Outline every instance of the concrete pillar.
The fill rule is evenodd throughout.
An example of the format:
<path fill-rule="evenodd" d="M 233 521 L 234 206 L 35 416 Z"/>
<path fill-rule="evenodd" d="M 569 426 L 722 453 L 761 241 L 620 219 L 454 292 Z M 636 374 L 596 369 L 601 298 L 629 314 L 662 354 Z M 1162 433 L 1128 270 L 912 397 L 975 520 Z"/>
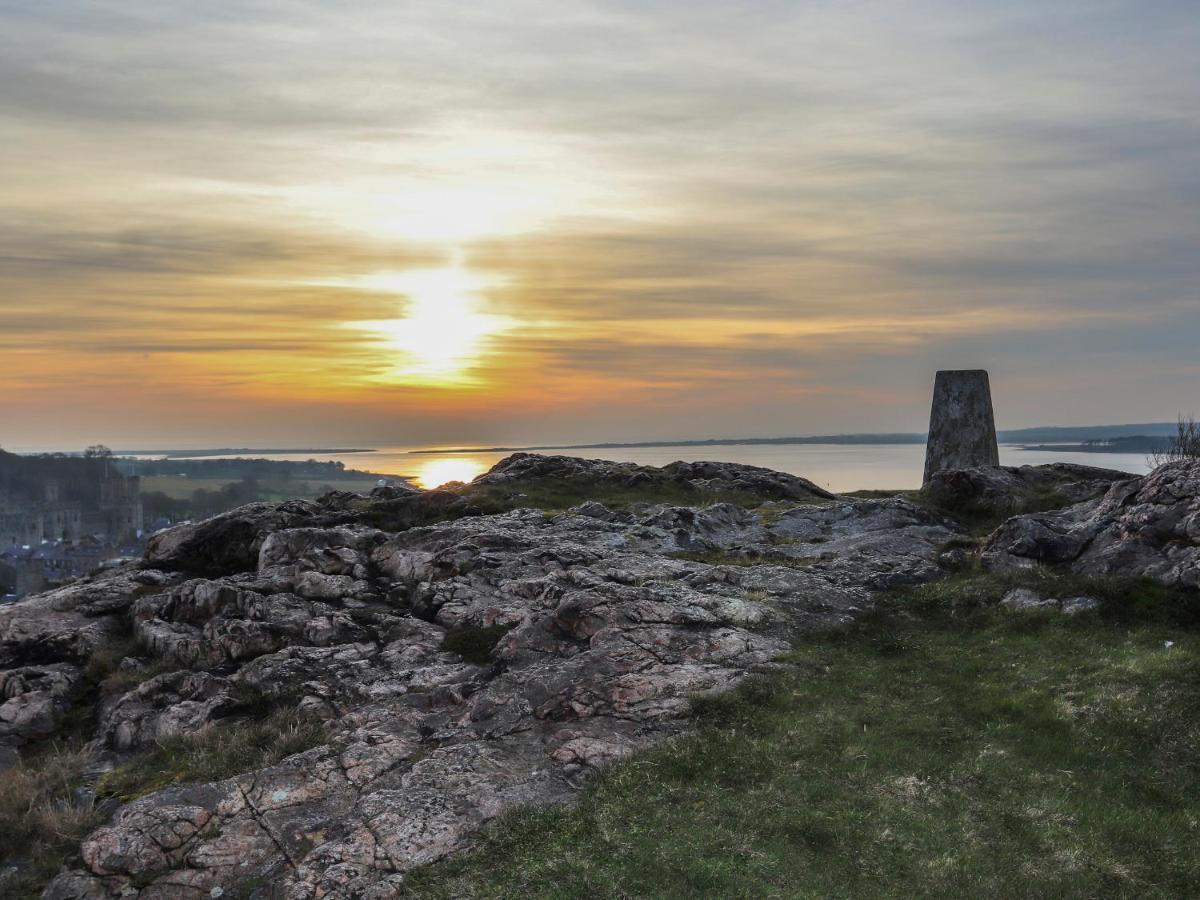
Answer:
<path fill-rule="evenodd" d="M 923 480 L 927 483 L 935 473 L 945 470 L 1000 464 L 988 374 L 986 370 L 943 370 L 936 373 Z"/>

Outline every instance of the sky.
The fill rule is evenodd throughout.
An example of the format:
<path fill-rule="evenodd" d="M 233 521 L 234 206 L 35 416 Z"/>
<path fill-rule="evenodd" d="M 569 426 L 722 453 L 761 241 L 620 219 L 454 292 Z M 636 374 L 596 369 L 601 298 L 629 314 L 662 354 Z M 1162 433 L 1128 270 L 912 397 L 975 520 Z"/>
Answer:
<path fill-rule="evenodd" d="M 1200 411 L 1200 23 L 1193 0 L 917 0 L 430 2 L 299 0 L 0 0 L 0 446 L 437 446 L 923 430 L 937 368 L 989 368 L 999 427 L 1146 422 Z"/>

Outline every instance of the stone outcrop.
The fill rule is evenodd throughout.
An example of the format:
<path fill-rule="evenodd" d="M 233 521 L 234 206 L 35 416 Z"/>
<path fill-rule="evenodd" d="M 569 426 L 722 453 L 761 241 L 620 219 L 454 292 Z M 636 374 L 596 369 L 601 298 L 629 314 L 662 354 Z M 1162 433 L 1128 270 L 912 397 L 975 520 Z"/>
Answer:
<path fill-rule="evenodd" d="M 479 826 L 514 806 L 568 799 L 595 769 L 682 730 L 693 694 L 731 689 L 750 673 L 771 668 L 797 632 L 847 622 L 872 605 L 874 591 L 936 578 L 941 547 L 961 532 L 953 523 L 903 499 L 839 501 L 802 479 L 747 467 L 707 463 L 657 468 L 513 457 L 467 488 L 364 498 L 332 497 L 315 504 L 257 504 L 157 538 L 142 568 L 118 572 L 15 605 L 0 613 L 6 695 L 28 698 L 11 709 L 20 741 L 50 734 L 71 703 L 87 655 L 110 636 L 133 631 L 142 647 L 121 668 L 148 673 L 143 682 L 101 697 L 90 747 L 97 769 L 123 763 L 161 740 L 207 728 L 230 728 L 259 709 L 296 709 L 326 722 L 329 741 L 274 765 L 212 782 L 173 786 L 127 803 L 83 842 L 79 858 L 46 892 L 52 898 L 231 896 L 267 884 L 255 897 L 396 897 L 404 872 L 470 845 Z M 769 499 L 755 510 L 724 502 L 705 505 L 637 504 L 623 510 L 588 501 L 558 515 L 523 508 L 386 531 L 363 524 L 363 513 L 390 503 L 438 511 L 500 486 L 517 494 L 533 481 L 561 477 L 580 483 L 637 486 L 644 478 L 711 495 L 727 492 Z"/>
<path fill-rule="evenodd" d="M 80 669 L 69 664 L 59 663 L 42 666 L 26 666 L 0 671 L 0 746 L 13 747 L 27 739 L 43 738 L 54 734 L 70 705 L 71 694 L 80 677 Z"/>
<path fill-rule="evenodd" d="M 322 510 L 318 505 L 304 501 L 290 501 L 282 504 L 263 502 L 249 504 L 198 523 L 185 523 L 158 533 L 149 539 L 146 560 L 160 569 L 188 571 L 199 574 L 222 575 L 253 568 L 262 542 L 270 533 L 286 528 L 293 528 L 313 522 Z"/>
<path fill-rule="evenodd" d="M 1059 612 L 1071 616 L 1096 609 L 1100 605 L 1096 599 L 1084 596 L 1062 597 L 1045 597 L 1035 591 L 1025 588 L 1017 588 L 1008 592 L 1000 601 L 1000 605 L 1010 610 L 1018 611 Z"/>
<path fill-rule="evenodd" d="M 360 498 L 330 495 L 322 499 L 327 509 L 317 519 L 326 524 L 335 521 L 364 523 L 395 531 L 531 504 L 530 492 L 544 494 L 549 501 L 558 496 L 644 496 L 649 504 L 668 496 L 692 505 L 732 498 L 743 500 L 789 500 L 801 502 L 832 501 L 836 496 L 804 478 L 757 467 L 713 462 L 674 463 L 660 468 L 627 463 L 517 452 L 468 484 L 452 484 L 430 491 L 415 491 L 406 487 L 376 489 L 367 504 Z"/>
<path fill-rule="evenodd" d="M 1100 499 L 1079 504 L 1058 512 L 1027 514 L 1010 519 L 991 536 L 983 552 L 984 563 L 993 570 L 1026 568 L 1041 564 L 1060 566 L 1080 575 L 1114 575 L 1150 577 L 1171 585 L 1200 588 L 1200 460 L 1186 460 L 1165 464 L 1146 476 L 1115 482 Z"/>
<path fill-rule="evenodd" d="M 928 483 L 936 473 L 946 470 L 1000 465 L 988 374 L 985 370 L 943 370 L 936 373 L 925 461 L 924 483 Z"/>
<path fill-rule="evenodd" d="M 126 615 L 135 598 L 140 595 L 153 592 L 179 580 L 180 576 L 173 573 L 127 567 L 123 570 L 106 573 L 103 577 L 82 579 L 68 586 L 15 603 L 0 606 L 0 668 L 26 663 L 81 662 L 87 659 L 101 643 L 121 632 Z"/>
<path fill-rule="evenodd" d="M 946 470 L 935 473 L 920 490 L 920 497 L 941 508 L 975 515 L 1008 516 L 1023 512 L 1060 508 L 1102 496 L 1113 483 L 1136 477 L 1121 471 L 1067 463 L 1055 463 L 1046 465 L 1013 467 L 1001 466 L 980 466 L 972 468 Z"/>
<path fill-rule="evenodd" d="M 800 500 L 833 499 L 837 496 L 804 478 L 748 465 L 708 462 L 675 462 L 661 468 L 601 460 L 589 460 L 563 456 L 546 456 L 529 453 L 517 453 L 503 460 L 473 483 L 474 488 L 517 484 L 533 480 L 552 479 L 559 483 L 593 487 L 606 485 L 645 489 L 658 485 L 674 484 L 699 492 L 740 492 L 766 500 L 777 499 Z"/>
<path fill-rule="evenodd" d="M 327 741 L 272 765 L 210 781 L 175 785 L 114 808 L 44 895 L 59 900 L 239 895 L 300 900 L 399 896 L 405 872 L 471 845 L 480 826 L 516 805 L 568 800 L 596 769 L 683 730 L 692 695 L 731 689 L 750 673 L 772 669 L 795 634 L 850 621 L 873 605 L 875 592 L 937 579 L 964 533 L 952 520 L 903 498 L 836 499 L 802 479 L 747 467 L 702 463 L 647 467 L 518 454 L 471 484 L 437 491 L 390 490 L 370 497 L 330 495 L 313 504 L 255 504 L 157 537 L 144 562 L 0 608 L 0 766 L 27 743 L 53 739 L 79 703 L 94 704 L 89 749 L 94 772 L 133 761 L 160 742 L 206 729 L 235 729 L 270 710 L 291 710 L 324 723 Z M 991 535 L 982 557 L 997 569 L 1049 563 L 1085 574 L 1143 574 L 1178 586 L 1200 584 L 1200 462 L 1171 464 L 1142 479 L 1085 467 L 991 468 L 939 475 L 925 495 L 998 510 L 1053 491 L 1075 504 L 1059 511 L 1016 516 Z M 519 499 L 547 483 L 597 487 L 596 495 L 681 490 L 696 503 L 581 503 L 558 515 L 524 507 L 483 515 L 470 512 L 486 499 Z M 132 633 L 138 643 L 103 689 L 89 682 L 89 658 Z M 1001 602 L 1013 609 L 1083 611 L 1095 601 L 1014 591 Z M 413 521 L 386 530 L 368 524 L 382 508 L 394 522 L 403 508 Z M 754 507 L 708 500 L 726 495 L 766 501 Z"/>

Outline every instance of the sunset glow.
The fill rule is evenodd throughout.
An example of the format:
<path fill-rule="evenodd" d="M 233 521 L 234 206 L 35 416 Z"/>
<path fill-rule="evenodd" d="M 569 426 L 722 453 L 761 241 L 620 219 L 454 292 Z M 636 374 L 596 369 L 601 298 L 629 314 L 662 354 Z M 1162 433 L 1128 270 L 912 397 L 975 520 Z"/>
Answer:
<path fill-rule="evenodd" d="M 1197 19 L 1184 6 L 950 2 L 839 4 L 404 3 L 122 3 L 119 17 L 107 5 L 10 3 L 0 15 L 0 121 L 0 342 L 6 447 L 132 443 L 274 445 L 452 446 L 922 429 L 934 368 L 989 368 L 1006 425 L 1171 420 L 1194 405 L 1200 269 L 1194 183 L 1200 139 Z"/>
<path fill-rule="evenodd" d="M 386 352 L 395 361 L 374 376 L 377 380 L 401 384 L 439 386 L 476 384 L 471 371 L 483 364 L 491 340 L 516 327 L 514 319 L 485 312 L 483 291 L 494 282 L 458 267 L 394 273 L 384 273 L 342 281 L 344 285 L 391 293 L 404 299 L 403 313 L 399 318 L 346 322 L 346 327 L 366 332 L 366 341 Z"/>

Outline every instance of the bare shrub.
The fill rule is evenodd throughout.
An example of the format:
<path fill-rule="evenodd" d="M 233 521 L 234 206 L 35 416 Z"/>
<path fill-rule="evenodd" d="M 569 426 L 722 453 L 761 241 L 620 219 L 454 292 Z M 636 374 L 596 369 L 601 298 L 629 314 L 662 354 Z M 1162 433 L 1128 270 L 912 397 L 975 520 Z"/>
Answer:
<path fill-rule="evenodd" d="M 1166 447 L 1160 450 L 1151 451 L 1147 458 L 1148 463 L 1155 468 L 1165 463 L 1185 459 L 1200 458 L 1200 424 L 1192 417 L 1185 418 L 1180 416 L 1177 428 L 1177 433 L 1171 437 Z"/>

